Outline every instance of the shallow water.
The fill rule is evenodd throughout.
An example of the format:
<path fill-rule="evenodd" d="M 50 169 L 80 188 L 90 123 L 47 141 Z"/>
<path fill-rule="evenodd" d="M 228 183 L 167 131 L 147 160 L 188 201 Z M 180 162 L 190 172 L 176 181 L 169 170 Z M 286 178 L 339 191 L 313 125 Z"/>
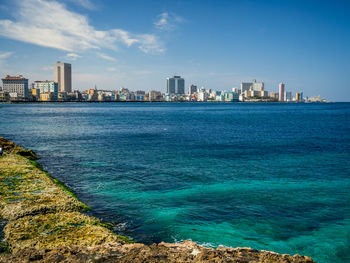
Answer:
<path fill-rule="evenodd" d="M 40 163 L 53 175 L 64 182 L 75 191 L 80 199 L 93 208 L 92 214 L 105 220 L 115 222 L 117 232 L 131 236 L 136 241 L 149 243 L 163 241 L 173 242 L 188 239 L 210 246 L 245 246 L 284 253 L 309 255 L 319 262 L 350 262 L 350 103 L 317 104 L 219 103 L 124 103 L 82 104 L 76 103 L 44 104 L 4 104 L 0 111 L 0 135 L 32 149 L 41 155 Z"/>

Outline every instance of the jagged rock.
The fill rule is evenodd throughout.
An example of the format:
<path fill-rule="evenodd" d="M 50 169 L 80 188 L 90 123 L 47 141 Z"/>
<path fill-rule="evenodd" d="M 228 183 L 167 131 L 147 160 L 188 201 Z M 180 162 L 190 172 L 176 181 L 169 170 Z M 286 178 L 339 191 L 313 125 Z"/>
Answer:
<path fill-rule="evenodd" d="M 214 262 L 219 263 L 229 262 L 242 263 L 269 263 L 273 262 L 280 263 L 313 263 L 314 261 L 308 257 L 296 255 L 295 256 L 283 255 L 272 252 L 264 251 L 259 251 L 248 248 L 224 248 L 216 249 L 203 247 L 191 241 L 186 241 L 178 244 L 172 244 L 162 243 L 149 246 L 142 244 L 129 244 L 125 245 L 113 244 L 106 244 L 93 247 L 65 247 L 55 250 L 43 250 L 27 249 L 19 251 L 17 254 L 0 256 L 0 262 L 29 262 L 34 259 L 39 259 L 39 262 L 57 262 L 61 261 L 68 262 L 84 262 L 125 263 L 129 262 L 136 263 L 180 263 L 185 262 L 208 263 Z"/>

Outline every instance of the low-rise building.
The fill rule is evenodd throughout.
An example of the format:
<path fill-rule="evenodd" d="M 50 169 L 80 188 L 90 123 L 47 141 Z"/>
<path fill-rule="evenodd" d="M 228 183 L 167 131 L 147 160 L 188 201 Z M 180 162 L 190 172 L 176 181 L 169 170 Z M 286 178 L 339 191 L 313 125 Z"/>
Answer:
<path fill-rule="evenodd" d="M 279 93 L 274 92 L 270 92 L 270 98 L 277 100 L 278 100 L 279 96 Z"/>
<path fill-rule="evenodd" d="M 52 100 L 55 101 L 58 99 L 58 83 L 53 81 L 49 81 L 48 80 L 44 81 L 34 81 L 34 88 L 32 89 L 32 93 L 33 95 L 33 90 L 40 90 L 40 93 L 53 93 Z M 36 94 L 36 91 L 35 92 Z M 40 95 L 39 96 L 40 98 Z"/>
<path fill-rule="evenodd" d="M 10 100 L 10 96 L 8 92 L 4 91 L 0 91 L 0 100 L 1 102 L 5 102 Z"/>
<path fill-rule="evenodd" d="M 292 101 L 292 92 L 287 92 L 285 93 L 286 97 L 285 100 L 288 102 Z"/>
<path fill-rule="evenodd" d="M 152 89 L 149 93 L 149 101 L 160 101 L 162 100 L 162 96 L 161 92 L 153 90 Z"/>
<path fill-rule="evenodd" d="M 45 93 L 40 93 L 40 99 L 41 101 L 45 101 L 47 102 L 56 100 L 56 95 L 52 92 L 43 92 Z"/>
<path fill-rule="evenodd" d="M 28 88 L 28 79 L 25 78 L 21 75 L 17 76 L 13 76 L 7 75 L 6 77 L 2 79 L 3 85 L 3 91 L 8 92 L 10 96 L 10 99 L 15 100 L 27 100 L 29 95 Z"/>

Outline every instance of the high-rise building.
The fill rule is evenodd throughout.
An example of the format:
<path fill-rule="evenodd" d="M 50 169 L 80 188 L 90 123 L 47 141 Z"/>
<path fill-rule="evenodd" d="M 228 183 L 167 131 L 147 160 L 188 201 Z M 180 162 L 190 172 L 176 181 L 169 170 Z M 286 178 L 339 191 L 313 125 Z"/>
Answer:
<path fill-rule="evenodd" d="M 296 92 L 296 101 L 298 102 L 302 102 L 303 100 L 303 92 Z"/>
<path fill-rule="evenodd" d="M 197 86 L 192 84 L 192 85 L 189 86 L 189 89 L 188 94 L 191 95 L 197 92 Z"/>
<path fill-rule="evenodd" d="M 54 65 L 54 81 L 58 83 L 58 91 L 61 92 L 72 92 L 72 89 L 71 64 L 67 63 L 63 63 L 58 61 Z"/>
<path fill-rule="evenodd" d="M 3 88 L 2 88 L 4 92 L 8 92 L 10 97 L 13 99 L 19 100 L 23 100 L 28 99 L 28 79 L 24 78 L 22 75 L 16 76 L 11 76 L 7 75 L 6 77 L 2 79 L 3 84 Z"/>
<path fill-rule="evenodd" d="M 285 85 L 282 83 L 280 83 L 279 86 L 279 101 L 285 101 Z"/>
<path fill-rule="evenodd" d="M 183 78 L 180 77 L 182 76 L 174 76 L 170 78 L 167 78 L 167 93 L 181 94 L 185 94 L 185 82 Z"/>

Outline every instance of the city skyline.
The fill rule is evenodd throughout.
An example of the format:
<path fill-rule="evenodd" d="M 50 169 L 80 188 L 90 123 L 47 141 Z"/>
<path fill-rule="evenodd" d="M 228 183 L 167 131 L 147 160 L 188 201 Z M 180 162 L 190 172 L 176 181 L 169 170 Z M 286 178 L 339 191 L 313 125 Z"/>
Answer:
<path fill-rule="evenodd" d="M 239 88 L 240 83 L 254 79 L 262 80 L 265 84 L 265 89 L 277 92 L 279 83 L 283 82 L 293 94 L 300 91 L 309 96 L 320 95 L 330 101 L 350 101 L 349 93 L 344 85 L 350 72 L 346 62 L 350 57 L 348 48 L 350 41 L 348 12 L 350 4 L 345 1 L 307 1 L 286 1 L 282 4 L 278 1 L 235 1 L 216 3 L 204 1 L 200 4 L 195 1 L 156 1 L 149 4 L 139 1 L 128 3 L 114 3 L 110 1 L 48 1 L 30 0 L 7 3 L 0 0 L 0 76 L 24 74 L 30 81 L 52 79 L 52 61 L 63 61 L 74 65 L 72 82 L 72 89 L 85 90 L 97 86 L 102 89 L 116 90 L 123 86 L 133 90 L 156 90 L 165 91 L 166 76 L 180 75 L 187 81 L 186 89 L 192 84 L 214 90 L 228 90 L 234 87 Z M 45 14 L 53 14 L 45 19 Z M 141 10 L 134 10 L 137 5 Z M 21 34 L 13 34 L 15 30 Z"/>

